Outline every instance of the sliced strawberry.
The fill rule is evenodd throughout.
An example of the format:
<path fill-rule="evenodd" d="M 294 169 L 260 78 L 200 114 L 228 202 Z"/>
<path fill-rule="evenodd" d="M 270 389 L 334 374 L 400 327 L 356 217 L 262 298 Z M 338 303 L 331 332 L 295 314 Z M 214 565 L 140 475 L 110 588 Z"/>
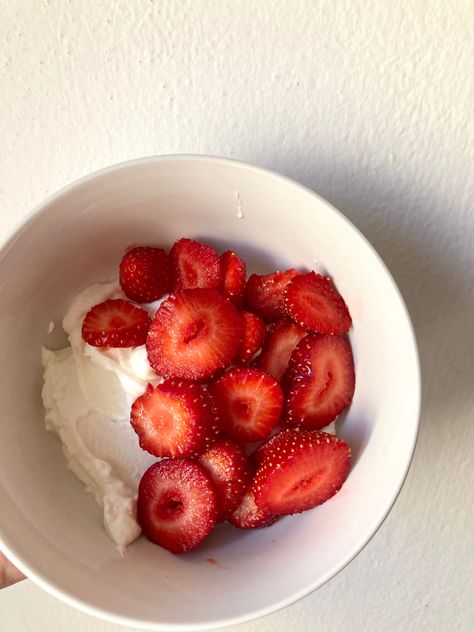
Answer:
<path fill-rule="evenodd" d="M 136 247 L 125 254 L 120 263 L 120 284 L 124 292 L 130 299 L 140 303 L 146 303 L 154 301 L 160 298 L 171 289 L 171 270 L 168 255 L 163 249 L 151 247 Z"/>
<path fill-rule="evenodd" d="M 222 286 L 222 277 L 219 257 L 216 251 L 209 245 L 200 243 L 191 239 L 183 238 L 174 243 L 170 253 L 173 275 L 173 291 L 194 288 L 207 288 L 220 289 Z"/>
<path fill-rule="evenodd" d="M 110 299 L 92 307 L 85 317 L 82 326 L 82 337 L 85 342 L 96 347 L 133 347 L 145 344 L 151 321 L 147 312 L 143 309 L 125 300 L 119 299 Z"/>
<path fill-rule="evenodd" d="M 261 440 L 268 437 L 280 418 L 283 405 L 283 393 L 279 385 L 271 376 L 253 368 L 232 368 L 227 371 L 214 383 L 209 387 L 218 410 L 222 429 L 231 436 L 237 439 L 248 442 Z"/>
<path fill-rule="evenodd" d="M 243 327 L 242 334 L 242 340 L 235 358 L 235 362 L 238 364 L 248 364 L 251 360 L 257 351 L 261 348 L 266 336 L 266 327 L 262 320 L 257 316 L 250 312 L 242 311 L 241 315 Z"/>
<path fill-rule="evenodd" d="M 234 511 L 240 502 L 252 479 L 252 469 L 243 446 L 231 439 L 220 439 L 206 452 L 198 457 L 198 461 L 208 473 L 217 493 L 218 503 L 218 522 L 226 519 L 230 513 Z"/>
<path fill-rule="evenodd" d="M 221 272 L 224 292 L 229 296 L 236 306 L 241 307 L 244 298 L 246 282 L 246 264 L 234 251 L 228 250 L 222 254 L 220 258 Z"/>
<path fill-rule="evenodd" d="M 270 514 L 268 511 L 257 506 L 254 496 L 251 490 L 249 489 L 244 496 L 238 507 L 229 515 L 228 520 L 231 524 L 238 528 L 243 529 L 263 528 L 270 526 L 276 522 L 277 516 Z"/>
<path fill-rule="evenodd" d="M 273 435 L 268 439 L 262 442 L 249 456 L 249 460 L 253 467 L 257 468 L 262 464 L 264 459 L 272 452 L 269 451 L 276 449 L 280 444 L 286 440 L 287 433 L 293 433 L 293 437 L 295 432 L 302 430 L 299 426 L 294 428 L 286 428 Z M 333 432 L 325 429 L 324 431 L 335 435 L 335 431 Z"/>
<path fill-rule="evenodd" d="M 300 326 L 317 333 L 330 334 L 340 334 L 349 331 L 352 321 L 347 307 L 342 297 L 333 287 L 329 279 L 314 272 L 310 272 L 293 279 L 286 287 L 284 300 L 287 313 Z"/>
<path fill-rule="evenodd" d="M 247 281 L 245 296 L 245 302 L 246 308 L 260 316 L 264 321 L 269 322 L 277 320 L 286 316 L 284 302 L 284 292 L 286 287 L 290 281 L 301 273 L 294 269 L 290 269 L 285 271 L 279 271 L 265 275 L 260 275 L 252 274 Z"/>
<path fill-rule="evenodd" d="M 146 537 L 153 542 L 160 545 L 174 553 L 186 552 L 196 548 L 212 530 L 216 522 L 217 512 L 217 499 L 215 490 L 208 475 L 198 463 L 185 459 L 170 460 L 166 459 L 154 464 L 144 473 L 139 485 L 137 507 L 137 519 Z"/>
<path fill-rule="evenodd" d="M 353 359 L 350 346 L 343 337 L 311 334 L 302 339 L 292 354 L 285 377 L 285 390 L 286 394 L 284 419 L 291 425 L 300 425 L 313 429 L 323 428 L 337 417 L 352 401 L 355 385 L 355 377 Z"/>
<path fill-rule="evenodd" d="M 350 465 L 350 448 L 343 440 L 333 435 L 322 432 L 293 430 L 285 434 L 284 440 L 277 441 L 268 451 L 256 474 L 252 489 L 257 505 L 264 510 L 277 515 L 287 515 L 301 512 L 321 504 L 328 500 L 340 489 L 348 474 Z"/>
<path fill-rule="evenodd" d="M 284 429 L 278 433 L 273 435 L 269 438 L 261 443 L 249 456 L 250 461 L 254 467 L 258 468 L 269 453 L 271 449 L 273 449 L 277 446 L 279 442 L 283 440 L 285 436 L 288 432 L 294 432 L 295 429 Z"/>
<path fill-rule="evenodd" d="M 195 380 L 204 380 L 214 375 L 218 370 L 226 367 L 234 358 L 240 344 L 242 328 L 240 315 L 230 300 L 216 290 L 196 288 L 182 291 L 171 294 L 160 306 L 151 325 L 146 344 L 149 362 L 158 375 Z"/>
<path fill-rule="evenodd" d="M 186 457 L 195 455 L 205 451 L 211 441 L 216 439 L 216 412 L 206 387 L 184 381 L 167 380 L 154 388 L 149 384 L 145 393 L 136 399 L 131 408 L 131 424 L 138 436 L 140 447 L 156 456 L 163 457 Z"/>
<path fill-rule="evenodd" d="M 280 383 L 286 370 L 291 355 L 296 346 L 303 337 L 307 335 L 307 331 L 296 324 L 288 320 L 281 320 L 276 323 L 270 331 L 266 339 L 261 353 L 257 360 L 257 366 L 262 370 L 270 374 Z"/>

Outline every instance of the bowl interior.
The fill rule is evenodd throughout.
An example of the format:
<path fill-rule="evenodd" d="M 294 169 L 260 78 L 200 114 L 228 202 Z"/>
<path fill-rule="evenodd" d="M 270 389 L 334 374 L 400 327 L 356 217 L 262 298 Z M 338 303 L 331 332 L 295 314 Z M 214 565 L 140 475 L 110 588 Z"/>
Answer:
<path fill-rule="evenodd" d="M 362 548 L 388 511 L 404 479 L 413 449 L 418 424 L 419 384 L 416 350 L 409 320 L 397 290 L 377 255 L 351 224 L 318 196 L 274 174 L 225 160 L 185 157 L 141 160 L 112 168 L 73 184 L 45 203 L 15 234 L 0 253 L 0 333 L 3 351 L 0 357 L 0 540 L 15 561 L 44 587 L 66 600 L 93 613 L 136 626 L 190 629 L 215 626 L 248 619 L 288 604 L 330 578 Z M 295 266 L 330 274 L 349 306 L 354 323 L 350 337 L 355 359 L 357 384 L 355 398 L 338 431 L 353 447 L 353 468 L 342 491 L 318 509 L 281 520 L 269 529 L 242 532 L 229 526 L 218 527 L 199 551 L 177 557 L 141 538 L 121 559 L 102 528 L 101 511 L 66 467 L 58 439 L 45 431 L 40 393 L 42 384 L 41 345 L 56 344 L 47 334 L 50 320 L 60 322 L 70 297 L 89 284 L 115 278 L 123 250 L 134 243 L 168 246 L 181 235 L 205 240 L 221 250 L 231 247 L 243 255 L 251 271 L 269 271 Z"/>

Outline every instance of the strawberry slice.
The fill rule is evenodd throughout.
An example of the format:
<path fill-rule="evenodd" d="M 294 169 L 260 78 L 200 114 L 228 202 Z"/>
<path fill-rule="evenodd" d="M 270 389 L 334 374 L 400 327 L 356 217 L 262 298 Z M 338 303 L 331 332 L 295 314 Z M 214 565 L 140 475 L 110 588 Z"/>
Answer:
<path fill-rule="evenodd" d="M 247 309 L 259 315 L 264 321 L 269 322 L 277 320 L 286 316 L 284 301 L 284 292 L 286 287 L 290 281 L 301 273 L 294 269 L 289 269 L 285 271 L 279 271 L 265 275 L 252 274 L 247 281 L 245 296 L 245 302 Z"/>
<path fill-rule="evenodd" d="M 231 436 L 242 441 L 257 441 L 268 437 L 280 418 L 283 405 L 283 393 L 280 386 L 271 376 L 253 368 L 238 368 L 230 368 L 214 383 L 209 388 L 218 410 L 222 429 Z"/>
<path fill-rule="evenodd" d="M 260 355 L 257 360 L 257 366 L 262 370 L 270 374 L 280 383 L 285 372 L 291 355 L 296 346 L 303 337 L 307 335 L 307 331 L 291 321 L 285 319 L 279 321 L 273 326 L 268 335 Z"/>
<path fill-rule="evenodd" d="M 125 254 L 120 263 L 120 284 L 127 297 L 139 303 L 147 303 L 152 302 L 160 298 L 171 290 L 171 270 L 168 255 L 163 249 L 151 247 L 136 247 Z"/>
<path fill-rule="evenodd" d="M 141 448 L 158 457 L 188 457 L 204 452 L 216 437 L 216 412 L 206 387 L 196 384 L 172 380 L 167 380 L 154 388 L 149 384 L 145 393 L 136 399 L 131 408 L 131 424 L 138 436 Z"/>
<path fill-rule="evenodd" d="M 139 484 L 137 506 L 137 519 L 146 537 L 153 542 L 160 545 L 174 553 L 186 552 L 196 548 L 207 536 L 215 526 L 217 513 L 217 499 L 215 490 L 208 475 L 199 464 L 187 459 L 172 460 L 166 459 L 152 465 L 143 475 Z"/>
<path fill-rule="evenodd" d="M 222 254 L 220 258 L 221 272 L 224 292 L 229 296 L 236 306 L 241 307 L 244 298 L 246 282 L 246 264 L 234 251 L 228 250 Z"/>
<path fill-rule="evenodd" d="M 261 348 L 266 336 L 266 329 L 265 325 L 261 319 L 253 313 L 242 310 L 241 315 L 243 328 L 242 333 L 242 340 L 235 358 L 235 362 L 238 364 L 248 364 L 251 360 L 257 351 Z"/>
<path fill-rule="evenodd" d="M 261 465 L 265 458 L 270 454 L 270 450 L 275 448 L 279 442 L 283 440 L 288 432 L 294 432 L 294 429 L 284 429 L 278 433 L 271 436 L 271 437 L 264 441 L 250 454 L 249 459 L 253 466 L 257 468 Z"/>
<path fill-rule="evenodd" d="M 341 334 L 349 331 L 352 321 L 347 307 L 342 297 L 332 286 L 329 278 L 311 272 L 293 279 L 286 287 L 284 301 L 287 312 L 292 319 L 302 327 L 317 333 L 330 334 Z"/>
<path fill-rule="evenodd" d="M 192 288 L 207 288 L 220 289 L 222 286 L 222 277 L 219 257 L 216 251 L 209 245 L 200 243 L 192 239 L 182 238 L 174 243 L 170 253 L 173 276 L 173 287 L 174 291 Z"/>
<path fill-rule="evenodd" d="M 207 472 L 217 492 L 218 506 L 218 522 L 225 520 L 231 512 L 235 511 L 252 480 L 252 469 L 243 446 L 231 439 L 220 439 L 206 452 L 198 457 L 198 461 Z"/>
<path fill-rule="evenodd" d="M 145 344 L 151 321 L 147 312 L 143 309 L 125 300 L 119 299 L 110 299 L 92 307 L 85 317 L 82 326 L 82 338 L 88 344 L 97 347 L 133 347 Z"/>
<path fill-rule="evenodd" d="M 293 433 L 301 429 L 297 427 L 295 428 L 286 428 L 262 442 L 249 456 L 250 463 L 256 468 L 260 467 L 266 457 L 270 454 L 270 450 L 277 449 L 282 442 L 286 440 L 286 435 L 289 433 Z M 335 431 L 330 433 L 335 435 Z M 324 431 L 328 433 L 328 430 Z"/>
<path fill-rule="evenodd" d="M 243 529 L 263 528 L 270 526 L 276 522 L 277 516 L 270 514 L 268 511 L 257 506 L 254 496 L 251 490 L 249 488 L 238 507 L 229 515 L 228 520 L 231 524 L 238 528 Z"/>
<path fill-rule="evenodd" d="M 344 338 L 336 336 L 310 334 L 301 340 L 292 354 L 285 377 L 285 385 L 286 397 L 284 418 L 289 424 L 300 425 L 313 429 L 320 429 L 330 423 L 352 402 L 355 386 L 355 379 L 353 358 L 350 346 Z"/>
<path fill-rule="evenodd" d="M 285 434 L 284 439 L 277 442 L 268 451 L 256 474 L 252 489 L 256 504 L 264 510 L 277 515 L 285 515 L 299 513 L 321 504 L 338 492 L 348 475 L 350 464 L 350 448 L 344 441 L 334 435 L 315 431 L 301 431 L 293 430 Z"/>
<path fill-rule="evenodd" d="M 172 294 L 162 302 L 151 325 L 146 344 L 149 362 L 158 375 L 170 377 L 178 377 L 191 380 L 205 380 L 211 377 L 219 370 L 228 366 L 235 356 L 240 345 L 242 326 L 240 315 L 230 300 L 216 290 L 196 288 L 185 290 Z"/>

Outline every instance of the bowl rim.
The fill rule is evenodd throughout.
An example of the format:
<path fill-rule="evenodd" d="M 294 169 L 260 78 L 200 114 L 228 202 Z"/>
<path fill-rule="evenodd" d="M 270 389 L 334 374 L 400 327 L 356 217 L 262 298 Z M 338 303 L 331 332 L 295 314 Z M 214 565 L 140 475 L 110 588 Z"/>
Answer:
<path fill-rule="evenodd" d="M 374 247 L 358 228 L 340 211 L 315 191 L 291 178 L 270 169 L 256 166 L 236 159 L 214 155 L 192 154 L 154 155 L 118 162 L 85 175 L 68 183 L 36 205 L 8 230 L 0 240 L 0 255 L 28 225 L 35 218 L 50 204 L 80 186 L 108 174 L 135 166 L 170 161 L 212 163 L 250 171 L 299 188 L 301 192 L 317 200 L 329 210 L 336 214 L 341 222 L 360 239 L 371 252 L 384 272 L 398 299 L 407 328 L 411 357 L 416 378 L 413 391 L 414 409 L 412 435 L 406 462 L 401 469 L 397 486 L 378 519 L 374 521 L 372 529 L 364 535 L 348 554 L 323 577 L 283 599 L 259 609 L 240 615 L 213 621 L 190 624 L 163 624 L 115 614 L 107 610 L 94 606 L 53 584 L 42 574 L 30 570 L 27 562 L 20 553 L 14 552 L 3 539 L 0 532 L 0 549 L 27 577 L 51 595 L 85 613 L 113 623 L 150 630 L 173 632 L 192 632 L 208 629 L 215 629 L 247 622 L 269 615 L 297 602 L 324 585 L 339 573 L 367 546 L 384 522 L 395 504 L 407 477 L 415 452 L 419 431 L 421 407 L 421 380 L 419 354 L 415 333 L 405 301 L 392 275 L 383 260 Z"/>

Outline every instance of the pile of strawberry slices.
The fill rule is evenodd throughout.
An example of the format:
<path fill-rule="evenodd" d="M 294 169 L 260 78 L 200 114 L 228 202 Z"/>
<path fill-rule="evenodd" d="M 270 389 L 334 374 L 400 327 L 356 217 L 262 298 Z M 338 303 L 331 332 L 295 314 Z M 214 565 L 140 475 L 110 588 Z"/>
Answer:
<path fill-rule="evenodd" d="M 314 272 L 304 273 L 294 269 L 247 277 L 245 262 L 232 250 L 220 255 L 210 246 L 184 237 L 174 243 L 169 253 L 154 247 L 137 247 L 126 253 L 120 264 L 120 285 L 129 300 L 111 299 L 93 307 L 85 317 L 82 332 L 85 342 L 98 347 L 130 347 L 146 344 L 149 364 L 164 381 L 155 387 L 151 386 L 132 404 L 131 422 L 142 448 L 160 459 L 143 474 L 138 491 L 137 518 L 147 538 L 175 553 L 192 550 L 200 544 L 218 522 L 227 521 L 241 529 L 269 526 L 281 516 L 302 512 L 328 500 L 342 487 L 350 467 L 350 449 L 344 441 L 322 430 L 350 404 L 354 393 L 355 379 L 352 352 L 344 334 L 351 328 L 351 318 L 346 304 L 329 279 Z M 138 304 L 152 302 L 165 296 L 152 320 Z"/>

